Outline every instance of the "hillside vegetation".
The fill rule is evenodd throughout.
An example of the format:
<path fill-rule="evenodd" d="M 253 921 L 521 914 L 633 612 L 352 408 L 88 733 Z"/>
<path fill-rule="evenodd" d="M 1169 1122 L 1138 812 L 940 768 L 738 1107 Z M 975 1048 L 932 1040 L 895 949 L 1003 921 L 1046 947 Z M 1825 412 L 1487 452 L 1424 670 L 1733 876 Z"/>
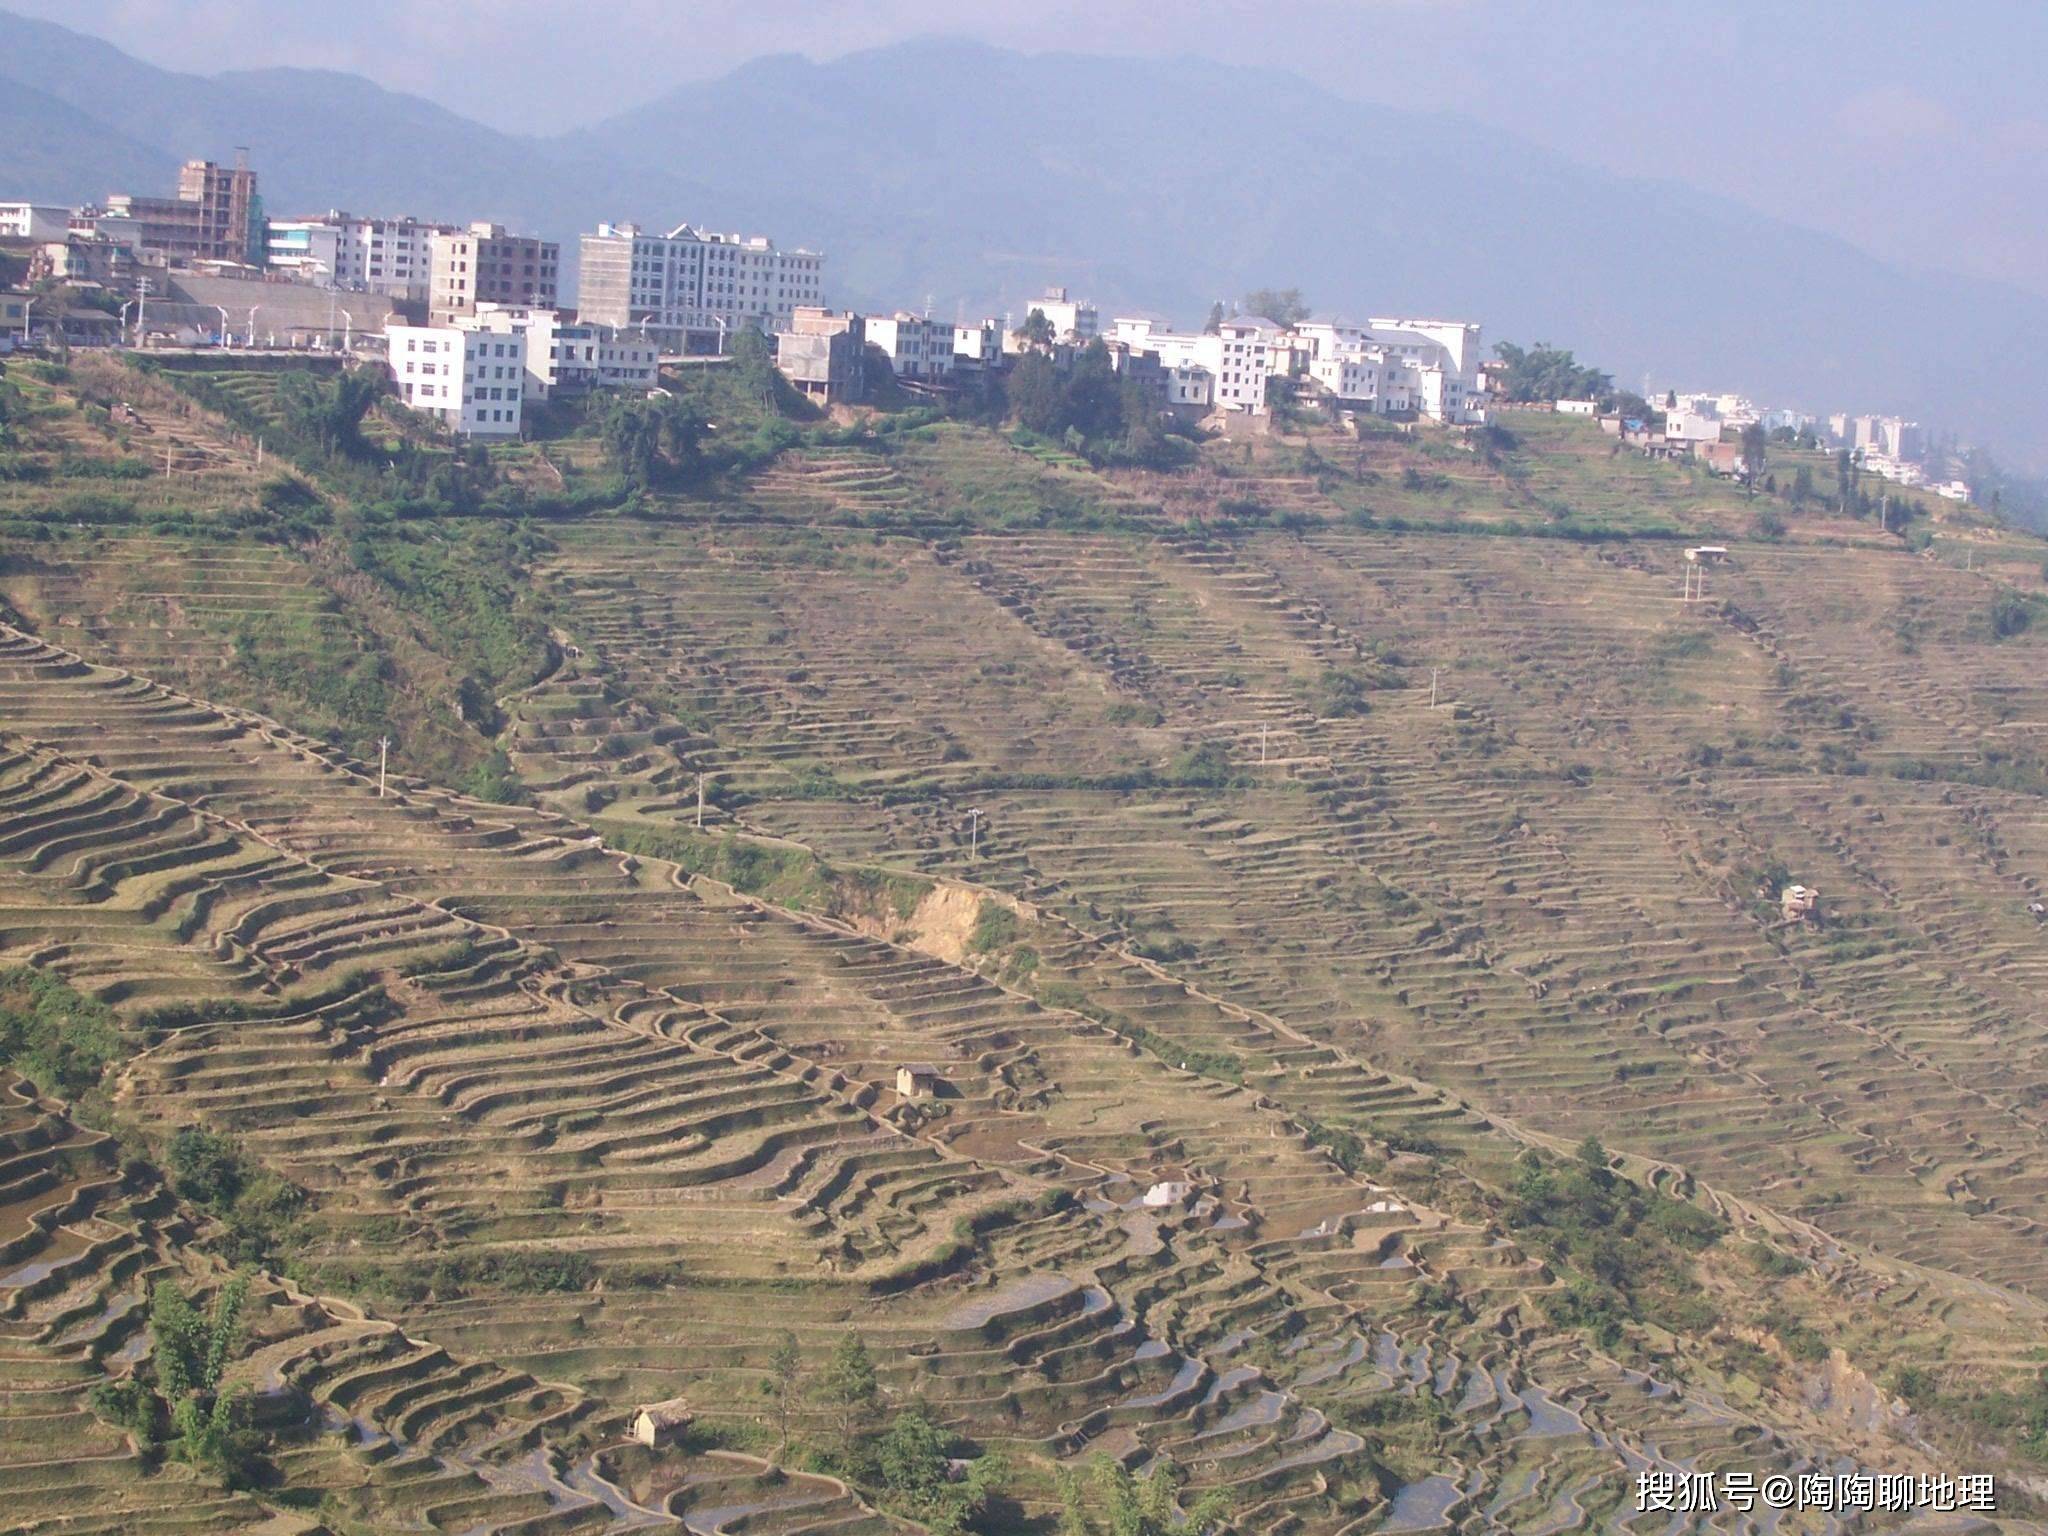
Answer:
<path fill-rule="evenodd" d="M 2043 1457 L 2048 947 L 2036 912 L 2048 871 L 2044 546 L 1933 502 L 1862 517 L 1821 460 L 1778 459 L 1772 492 L 1621 454 L 1590 422 L 1519 412 L 1484 433 L 1347 433 L 1301 420 L 1188 445 L 1169 468 L 934 410 L 810 418 L 744 364 L 679 376 L 659 418 L 559 406 L 533 442 L 462 452 L 336 376 L 195 371 L 13 365 L 0 473 L 0 1323 L 7 1336 L 0 1472 L 20 1521 L 71 1530 L 600 1531 L 1156 1530 L 1182 1512 L 1247 1533 L 1592 1529 L 1630 1521 L 1640 1470 L 1998 1472 L 2001 1519 L 2027 1522 Z M 682 1395 L 695 1418 L 676 1446 L 628 1439 L 637 1407 Z M 1681 602 L 1685 548 L 1728 544 L 1700 602 Z M 1776 896 L 1794 880 L 1822 891 L 1820 922 L 1786 922 Z M 900 1093 L 902 1066 L 935 1070 L 937 1092 Z"/>

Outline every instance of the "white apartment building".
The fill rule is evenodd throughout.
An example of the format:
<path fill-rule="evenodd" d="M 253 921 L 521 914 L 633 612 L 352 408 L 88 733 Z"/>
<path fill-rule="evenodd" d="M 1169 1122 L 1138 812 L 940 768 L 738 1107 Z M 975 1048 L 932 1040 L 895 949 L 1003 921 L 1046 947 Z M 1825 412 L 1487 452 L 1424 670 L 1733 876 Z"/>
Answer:
<path fill-rule="evenodd" d="M 1690 448 L 1697 445 L 1718 443 L 1721 439 L 1722 423 L 1718 417 L 1691 407 L 1682 405 L 1665 409 L 1665 438 L 1669 443 Z"/>
<path fill-rule="evenodd" d="M 27 202 L 0 202 L 0 239 L 46 242 L 63 241 L 69 233 L 72 216 L 71 208 L 52 205 L 39 205 Z"/>
<path fill-rule="evenodd" d="M 889 356 L 894 373 L 901 378 L 937 381 L 950 375 L 955 361 L 955 327 L 949 322 L 937 321 L 902 311 L 888 317 L 867 317 L 865 324 L 866 342 Z"/>
<path fill-rule="evenodd" d="M 433 237 L 460 233 L 463 226 L 425 222 L 409 217 L 388 219 L 356 217 L 337 209 L 323 215 L 300 219 L 266 221 L 265 252 L 267 265 L 311 283 L 420 302 L 429 297 Z"/>
<path fill-rule="evenodd" d="M 1928 477 L 1922 465 L 1914 461 L 1900 458 L 1887 452 L 1872 450 L 1862 454 L 1861 463 L 1864 469 L 1890 482 L 1907 486 L 1919 486 L 1926 483 Z"/>
<path fill-rule="evenodd" d="M 468 329 L 452 325 L 387 325 L 387 363 L 404 405 L 439 417 L 459 436 L 516 436 L 520 433 L 525 386 L 527 338 L 522 334 Z"/>
<path fill-rule="evenodd" d="M 1167 365 L 1162 362 L 1164 401 L 1169 406 L 1206 412 L 1213 406 L 1214 377 L 1206 367 L 1190 363 Z"/>
<path fill-rule="evenodd" d="M 1838 413 L 1828 419 L 1830 435 L 1837 445 L 1899 460 L 1917 460 L 1926 457 L 1927 447 L 1925 435 L 1919 423 L 1896 417 L 1869 415 L 1852 416 Z"/>
<path fill-rule="evenodd" d="M 1346 402 L 1378 414 L 1416 413 L 1449 424 L 1475 423 L 1484 420 L 1480 379 L 1480 325 L 1466 322 L 1375 318 L 1363 325 L 1309 321 L 1295 327 L 1297 343 L 1306 345 L 1309 375 Z M 1376 368 L 1347 371 L 1338 364 L 1347 358 L 1375 364 Z"/>
<path fill-rule="evenodd" d="M 1060 285 L 1046 288 L 1043 294 L 1024 305 L 1017 322 L 1019 326 L 1026 322 L 1033 311 L 1042 312 L 1050 323 L 1055 341 L 1084 343 L 1100 334 L 1098 308 L 1092 304 L 1072 299 L 1067 288 Z M 1014 337 L 1008 339 L 1008 350 L 1017 350 Z"/>
<path fill-rule="evenodd" d="M 661 236 L 642 231 L 636 224 L 604 224 L 580 240 L 579 317 L 619 328 L 645 326 L 674 351 L 709 350 L 708 339 L 721 345 L 727 332 L 747 325 L 768 334 L 788 330 L 796 308 L 821 306 L 824 255 L 804 249 L 781 250 L 765 237 L 710 233 L 682 223 Z"/>
<path fill-rule="evenodd" d="M 1361 349 L 1356 351 L 1330 352 L 1311 358 L 1306 375 L 1347 405 L 1384 415 L 1386 409 L 1382 401 L 1387 367 L 1378 355 Z"/>
<path fill-rule="evenodd" d="M 987 368 L 1000 365 L 1003 356 L 1004 328 L 999 320 L 989 318 L 976 323 L 955 325 L 953 347 L 955 366 Z"/>
<path fill-rule="evenodd" d="M 471 316 L 460 317 L 453 323 L 461 329 L 524 337 L 525 399 L 548 400 L 558 393 L 580 393 L 595 388 L 654 389 L 659 383 L 659 350 L 647 335 L 567 319 L 555 309 L 485 303 Z"/>
<path fill-rule="evenodd" d="M 1271 322 L 1247 316 L 1224 320 L 1217 333 L 1178 333 L 1157 331 L 1150 320 L 1123 318 L 1113 321 L 1111 338 L 1138 353 L 1156 356 L 1169 377 L 1168 390 L 1171 403 L 1193 404 L 1197 386 L 1190 373 L 1196 369 L 1207 375 L 1207 402 L 1214 410 L 1263 415 L 1266 408 L 1265 387 L 1282 332 Z M 1186 377 L 1187 398 L 1174 399 L 1177 378 Z"/>
<path fill-rule="evenodd" d="M 1763 411 L 1758 419 L 1768 432 L 1787 430 L 1797 433 L 1811 429 L 1817 421 L 1812 414 L 1789 408 L 1772 408 Z"/>

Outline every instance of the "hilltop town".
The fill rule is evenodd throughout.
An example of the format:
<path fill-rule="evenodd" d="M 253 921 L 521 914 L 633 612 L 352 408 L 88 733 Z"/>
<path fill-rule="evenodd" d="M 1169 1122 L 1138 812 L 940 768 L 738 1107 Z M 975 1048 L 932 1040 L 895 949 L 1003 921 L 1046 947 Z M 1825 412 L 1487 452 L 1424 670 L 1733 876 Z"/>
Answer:
<path fill-rule="evenodd" d="M 1967 503 L 1972 492 L 1916 422 L 1761 407 L 1741 395 L 1670 391 L 1654 402 L 1607 387 L 1583 398 L 1516 387 L 1504 358 L 1488 358 L 1477 322 L 1418 319 L 1311 320 L 1298 293 L 1268 293 L 1280 315 L 1243 313 L 1219 300 L 1202 326 L 1179 331 L 1155 316 L 1110 316 L 1062 287 L 1050 287 L 1003 316 L 950 322 L 907 310 L 868 315 L 829 307 L 824 253 L 681 224 L 662 232 L 605 222 L 578 240 L 575 301 L 568 304 L 560 243 L 499 226 L 341 213 L 277 219 L 267 213 L 246 156 L 233 165 L 188 161 L 172 197 L 119 192 L 77 207 L 0 202 L 0 259 L 13 258 L 29 286 L 0 293 L 0 346 L 61 338 L 71 345 L 214 347 L 226 351 L 317 350 L 384 364 L 399 398 L 462 438 L 520 438 L 528 403 L 593 391 L 653 389 L 661 359 L 724 357 L 737 331 L 769 337 L 780 373 L 811 401 L 857 405 L 873 395 L 870 368 L 910 393 L 937 399 L 976 389 L 1032 350 L 1067 368 L 1089 347 L 1163 419 L 1225 431 L 1231 417 L 1264 418 L 1272 401 L 1315 406 L 1342 420 L 1370 417 L 1477 427 L 1503 405 L 1599 415 L 1608 430 L 1649 455 L 1691 457 L 1732 478 L 1760 459 L 1740 442 L 1746 427 L 1847 453 L 1871 476 Z"/>

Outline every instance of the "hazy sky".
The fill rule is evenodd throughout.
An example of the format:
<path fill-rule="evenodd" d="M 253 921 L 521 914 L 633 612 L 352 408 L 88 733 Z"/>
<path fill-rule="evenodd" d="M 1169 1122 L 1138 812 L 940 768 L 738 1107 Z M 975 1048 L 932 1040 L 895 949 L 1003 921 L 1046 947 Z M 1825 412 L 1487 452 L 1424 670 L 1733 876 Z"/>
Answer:
<path fill-rule="evenodd" d="M 586 123 L 768 52 L 800 52 L 819 59 L 932 32 L 965 35 L 1033 51 L 1186 54 L 1292 68 L 1345 97 L 1467 115 L 1613 171 L 1688 183 L 1796 222 L 1832 231 L 1892 260 L 1971 272 L 2048 292 L 2048 0 L 1409 0 L 1003 0 L 602 0 L 0 0 L 1 5 L 104 36 L 152 63 L 200 72 L 279 63 L 353 71 L 505 129 L 547 131 Z"/>

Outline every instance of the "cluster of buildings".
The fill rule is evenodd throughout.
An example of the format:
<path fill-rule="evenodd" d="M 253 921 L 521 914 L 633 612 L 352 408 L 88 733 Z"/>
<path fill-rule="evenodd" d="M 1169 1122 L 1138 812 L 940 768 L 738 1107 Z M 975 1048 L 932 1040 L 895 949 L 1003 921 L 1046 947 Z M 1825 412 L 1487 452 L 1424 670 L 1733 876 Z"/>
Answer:
<path fill-rule="evenodd" d="M 1809 437 L 1814 445 L 1848 452 L 1863 470 L 1897 484 L 1927 488 L 1945 499 L 1966 503 L 1973 498 L 1968 482 L 1936 473 L 1950 456 L 1938 451 L 1918 423 L 1898 417 L 1836 414 L 1825 419 L 1787 408 L 1765 408 L 1741 394 L 1669 391 L 1662 396 L 1661 423 L 1603 412 L 1594 400 L 1558 400 L 1557 412 L 1595 417 L 1605 430 L 1652 457 L 1689 458 L 1731 479 L 1746 472 L 1740 438 L 1745 429 L 1756 425 L 1769 434 L 1788 432 Z"/>
<path fill-rule="evenodd" d="M 22 263 L 29 287 L 0 291 L 0 347 L 60 335 L 69 342 L 329 348 L 381 354 L 403 400 L 466 435 L 518 435 L 528 403 L 598 388 L 656 389 L 662 359 L 721 354 L 742 328 L 771 337 L 778 368 L 796 389 L 822 404 L 861 400 L 884 370 L 909 391 L 939 394 L 1038 351 L 1062 367 L 1099 345 L 1118 373 L 1142 386 L 1161 411 L 1187 420 L 1265 415 L 1280 397 L 1318 402 L 1338 414 L 1478 425 L 1496 402 L 1499 365 L 1481 360 L 1481 327 L 1468 322 L 1402 318 L 1282 323 L 1258 315 L 1220 316 L 1199 331 L 1178 331 L 1156 316 L 1110 317 L 1064 288 L 1050 288 L 1021 306 L 1024 320 L 945 321 L 907 311 L 867 315 L 826 307 L 823 254 L 682 223 L 659 233 L 631 223 L 604 223 L 578 239 L 576 305 L 564 307 L 561 245 L 493 223 L 360 216 L 338 209 L 303 217 L 269 218 L 245 152 L 231 165 L 189 160 L 169 195 L 118 193 L 82 206 L 0 201 L 0 253 Z M 1934 472 L 1944 462 L 1917 423 L 1887 416 L 1829 416 L 1763 408 L 1742 395 L 1667 392 L 1660 423 L 1601 413 L 1595 400 L 1558 400 L 1557 411 L 1600 418 L 1602 427 L 1650 455 L 1691 457 L 1726 475 L 1742 473 L 1740 433 L 1752 424 L 1804 433 L 1851 453 L 1868 473 L 1967 502 L 1969 486 Z"/>
<path fill-rule="evenodd" d="M 1055 286 L 1027 303 L 1021 325 L 991 319 L 955 324 L 907 312 L 878 317 L 800 305 L 777 335 L 778 365 L 796 387 L 817 400 L 856 399 L 869 386 L 868 369 L 886 365 L 898 381 L 920 391 L 944 388 L 957 375 L 1002 368 L 1029 349 L 1068 363 L 1085 348 L 1102 345 L 1116 371 L 1143 385 L 1161 409 L 1190 419 L 1213 415 L 1265 415 L 1277 380 L 1298 396 L 1305 391 L 1347 413 L 1475 424 L 1484 421 L 1479 325 L 1462 322 L 1376 318 L 1360 324 L 1301 322 L 1286 326 L 1260 316 L 1222 316 L 1200 331 L 1177 331 L 1151 317 L 1114 317 L 1105 328 L 1098 308 Z"/>
<path fill-rule="evenodd" d="M 1826 419 L 1824 439 L 1836 449 L 1849 451 L 1865 471 L 1899 485 L 1927 488 L 1946 499 L 1965 503 L 1973 499 L 1969 484 L 1964 479 L 1943 477 L 1951 458 L 1918 423 L 1893 416 L 1836 414 Z"/>
<path fill-rule="evenodd" d="M 171 196 L 120 193 L 80 207 L 0 202 L 0 251 L 24 262 L 30 287 L 8 296 L 20 323 L 0 337 L 193 346 L 304 347 L 380 355 L 403 401 L 465 435 L 516 436 L 532 402 L 595 388 L 655 389 L 662 359 L 721 354 L 743 328 L 771 338 L 778 366 L 796 389 L 824 403 L 860 399 L 884 370 L 908 390 L 938 394 L 1036 351 L 1065 367 L 1096 345 L 1165 412 L 1188 418 L 1265 415 L 1279 394 L 1314 397 L 1345 413 L 1469 424 L 1485 419 L 1478 325 L 1407 319 L 1281 324 L 1261 316 L 1223 316 L 1199 331 L 1177 331 L 1156 317 L 1103 317 L 1096 306 L 1055 287 L 1022 305 L 1023 318 L 956 323 L 909 312 L 869 315 L 826 308 L 823 254 L 683 223 L 662 231 L 606 222 L 578 238 L 575 306 L 565 307 L 561 245 L 493 223 L 362 216 L 338 209 L 300 217 L 270 218 L 245 153 L 231 165 L 188 161 Z"/>

